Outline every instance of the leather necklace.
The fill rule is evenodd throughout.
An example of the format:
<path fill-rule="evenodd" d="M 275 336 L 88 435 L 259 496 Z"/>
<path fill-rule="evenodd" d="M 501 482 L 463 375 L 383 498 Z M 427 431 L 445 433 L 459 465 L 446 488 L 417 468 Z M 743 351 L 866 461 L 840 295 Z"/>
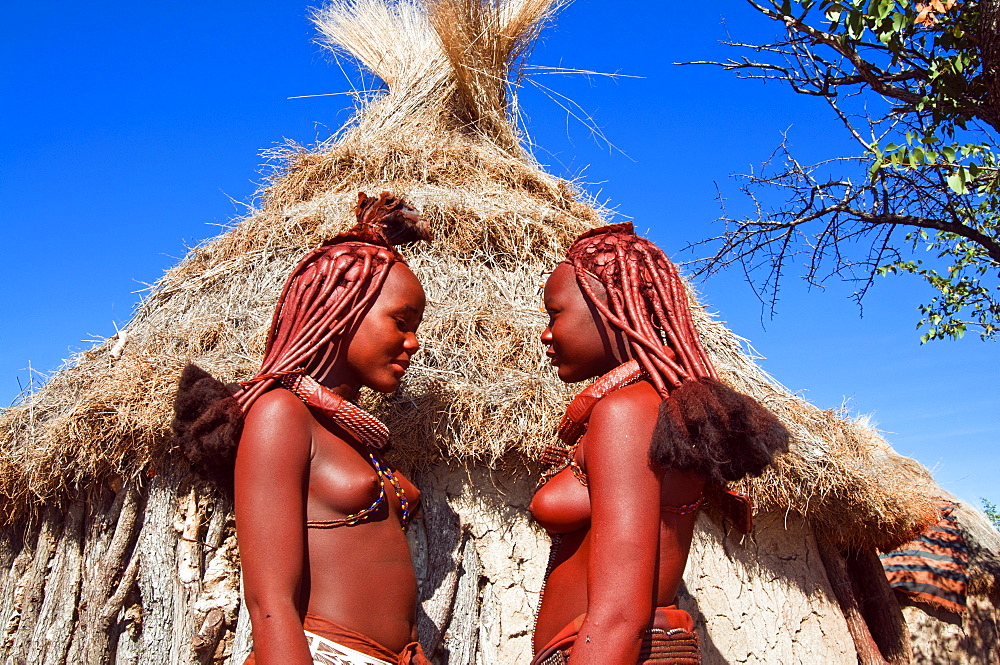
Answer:
<path fill-rule="evenodd" d="M 389 431 L 386 425 L 370 414 L 322 385 L 311 376 L 303 373 L 286 374 L 281 377 L 282 385 L 301 399 L 304 403 L 315 408 L 356 437 L 361 443 L 377 450 L 384 448 L 388 441 Z"/>

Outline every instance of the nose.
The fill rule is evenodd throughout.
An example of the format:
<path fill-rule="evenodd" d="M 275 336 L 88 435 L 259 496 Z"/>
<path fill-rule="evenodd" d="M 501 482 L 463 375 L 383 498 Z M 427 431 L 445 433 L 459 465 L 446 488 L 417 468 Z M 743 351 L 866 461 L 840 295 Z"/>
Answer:
<path fill-rule="evenodd" d="M 544 346 L 552 346 L 552 332 L 550 327 L 546 326 L 541 335 L 541 341 Z"/>
<path fill-rule="evenodd" d="M 411 355 L 415 354 L 421 347 L 419 339 L 416 337 L 415 333 L 408 333 L 403 344 L 405 350 Z"/>

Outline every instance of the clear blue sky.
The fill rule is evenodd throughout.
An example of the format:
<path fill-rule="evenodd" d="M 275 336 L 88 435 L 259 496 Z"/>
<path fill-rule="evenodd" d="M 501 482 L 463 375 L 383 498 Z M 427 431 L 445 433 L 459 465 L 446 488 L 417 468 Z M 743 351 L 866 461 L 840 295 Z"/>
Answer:
<path fill-rule="evenodd" d="M 5 3 L 0 10 L 4 34 L 0 42 L 0 135 L 4 151 L 0 166 L 0 284 L 0 402 L 9 404 L 28 381 L 28 366 L 50 372 L 93 336 L 108 336 L 127 322 L 141 290 L 177 261 L 188 246 L 219 232 L 217 227 L 240 215 L 257 187 L 260 150 L 288 138 L 307 144 L 339 127 L 351 115 L 347 97 L 286 98 L 346 90 L 344 75 L 314 43 L 302 2 L 72 3 L 61 0 L 47 3 Z M 739 207 L 738 184 L 729 177 L 765 160 L 787 129 L 794 148 L 806 158 L 836 155 L 847 139 L 817 100 L 799 98 L 777 85 L 737 81 L 732 74 L 705 67 L 677 67 L 675 61 L 727 58 L 732 53 L 718 43 L 728 35 L 749 41 L 770 37 L 777 28 L 738 0 L 680 5 L 629 0 L 576 0 L 556 21 L 534 53 L 532 63 L 641 76 L 621 79 L 545 76 L 538 80 L 581 104 L 622 152 L 608 150 L 555 104 L 531 87 L 521 96 L 539 160 L 558 176 L 577 177 L 681 261 L 690 258 L 679 251 L 689 242 L 717 233 L 716 184 Z M 762 319 L 760 304 L 737 272 L 727 272 L 699 285 L 704 298 L 737 333 L 751 340 L 768 372 L 822 409 L 847 404 L 852 413 L 871 414 L 895 449 L 926 464 L 943 487 L 972 502 L 983 496 L 999 503 L 1000 429 L 999 345 L 972 338 L 920 346 L 914 327 L 926 289 L 913 278 L 881 279 L 869 297 L 862 317 L 844 285 L 809 291 L 793 278 L 787 284 L 775 319 Z"/>

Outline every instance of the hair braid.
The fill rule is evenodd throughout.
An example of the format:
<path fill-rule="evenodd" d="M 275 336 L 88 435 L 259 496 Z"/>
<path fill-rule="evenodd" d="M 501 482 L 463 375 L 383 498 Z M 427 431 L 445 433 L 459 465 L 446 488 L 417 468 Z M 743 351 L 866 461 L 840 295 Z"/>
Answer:
<path fill-rule="evenodd" d="M 261 367 L 257 374 L 237 387 L 235 392 L 195 365 L 188 365 L 183 372 L 175 403 L 175 418 L 172 424 L 176 442 L 195 467 L 227 488 L 231 487 L 233 464 L 244 416 L 258 398 L 273 387 L 285 375 L 305 372 L 311 363 L 320 364 L 344 350 L 342 343 L 362 318 L 367 308 L 378 295 L 394 263 L 404 261 L 392 244 L 431 239 L 431 234 L 414 209 L 399 198 L 384 192 L 377 199 L 360 193 L 356 214 L 358 224 L 349 231 L 326 242 L 306 255 L 286 279 L 273 314 Z"/>
<path fill-rule="evenodd" d="M 399 258 L 390 248 L 360 242 L 349 242 L 328 247 L 316 257 L 309 256 L 294 269 L 286 282 L 292 287 L 285 290 L 286 298 L 279 301 L 273 321 L 278 330 L 266 352 L 258 375 L 243 384 L 244 388 L 234 395 L 244 412 L 248 411 L 257 398 L 272 387 L 285 374 L 303 371 L 305 362 L 323 352 L 329 355 L 332 351 L 331 340 L 353 326 L 380 290 L 392 266 Z"/>
<path fill-rule="evenodd" d="M 651 459 L 670 469 L 697 471 L 717 483 L 736 480 L 748 474 L 759 474 L 771 460 L 774 452 L 787 449 L 788 433 L 775 418 L 754 399 L 733 390 L 721 383 L 695 328 L 687 292 L 674 264 L 650 241 L 636 236 L 630 223 L 599 228 L 581 235 L 568 251 L 567 260 L 575 269 L 577 282 L 584 295 L 613 328 L 623 333 L 628 349 L 663 399 L 650 448 Z M 599 296 L 592 283 L 596 279 L 605 292 Z"/>

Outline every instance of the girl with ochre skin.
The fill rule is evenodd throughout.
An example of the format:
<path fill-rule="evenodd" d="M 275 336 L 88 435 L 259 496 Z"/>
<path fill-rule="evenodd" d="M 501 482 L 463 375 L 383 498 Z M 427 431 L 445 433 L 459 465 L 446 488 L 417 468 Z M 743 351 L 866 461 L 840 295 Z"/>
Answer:
<path fill-rule="evenodd" d="M 419 344 L 416 334 L 426 304 L 422 285 L 385 238 L 394 226 L 420 222 L 414 210 L 385 193 L 377 200 L 360 195 L 359 226 L 308 255 L 290 275 L 275 313 L 262 370 L 235 396 L 246 414 L 235 463 L 235 509 L 246 601 L 252 623 L 254 650 L 247 662 L 262 665 L 308 665 L 314 663 L 427 663 L 416 643 L 416 579 L 404 530 L 419 500 L 419 492 L 402 474 L 387 467 L 377 448 L 385 443 L 387 429 L 353 404 L 362 386 L 387 394 L 396 390 Z"/>
<path fill-rule="evenodd" d="M 537 521 L 554 536 L 553 552 L 537 617 L 533 641 L 536 665 L 559 664 L 700 663 L 691 616 L 674 607 L 706 482 L 721 483 L 761 471 L 788 435 L 761 406 L 720 384 L 692 324 L 686 294 L 674 267 L 656 246 L 635 235 L 629 223 L 594 230 L 579 238 L 545 284 L 544 303 L 550 319 L 541 339 L 561 381 L 575 382 L 602 377 L 575 399 L 559 427 L 565 447 L 550 447 L 543 459 L 549 466 L 529 508 Z"/>

